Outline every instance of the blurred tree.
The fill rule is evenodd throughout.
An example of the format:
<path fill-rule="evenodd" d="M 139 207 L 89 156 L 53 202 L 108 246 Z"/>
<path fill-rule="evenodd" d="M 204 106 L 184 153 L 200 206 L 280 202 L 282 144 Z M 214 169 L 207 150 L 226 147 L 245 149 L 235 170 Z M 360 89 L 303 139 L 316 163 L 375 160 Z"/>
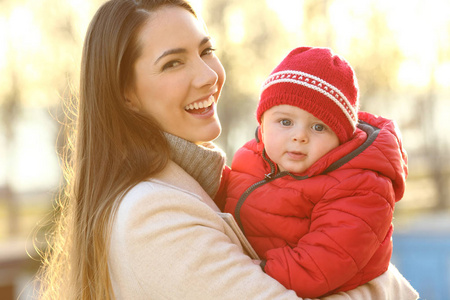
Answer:
<path fill-rule="evenodd" d="M 364 100 L 380 94 L 390 93 L 395 85 L 399 66 L 402 60 L 401 50 L 394 34 L 388 25 L 386 11 L 381 8 L 378 1 L 366 1 L 363 8 L 355 1 L 347 1 L 345 8 L 340 1 L 330 0 L 317 1 L 313 0 L 304 0 L 304 20 L 302 28 L 303 44 L 313 46 L 330 47 L 337 53 L 345 57 L 355 70 L 360 88 L 362 110 L 368 104 Z"/>
<path fill-rule="evenodd" d="M 4 57 L 0 57 L 0 61 L 5 62 L 0 67 L 1 74 L 0 78 L 0 107 L 1 125 L 5 139 L 4 149 L 7 157 L 11 157 L 14 152 L 15 131 L 15 126 L 20 115 L 22 99 L 21 86 L 22 81 L 20 71 L 20 57 L 17 53 L 17 45 L 9 39 L 13 34 L 5 31 L 3 36 L 4 40 L 2 41 L 4 54 L 3 52 Z M 6 232 L 9 237 L 13 237 L 19 232 L 19 208 L 17 202 L 17 196 L 12 186 L 10 176 L 14 170 L 14 166 L 11 159 L 7 158 L 4 166 L 5 174 L 5 180 L 2 187 L 0 185 L 0 194 L 6 203 L 7 210 L 7 228 Z M 2 8 L 1 14 L 10 16 L 13 8 L 12 3 L 7 2 Z"/>
<path fill-rule="evenodd" d="M 430 176 L 432 178 L 436 192 L 436 204 L 434 208 L 437 211 L 442 211 L 450 207 L 449 185 L 450 171 L 450 165 L 448 161 L 449 154 L 448 139 L 444 139 L 442 127 L 439 116 L 440 112 L 439 93 L 439 89 L 436 82 L 436 67 L 431 70 L 429 85 L 426 92 L 423 97 L 419 97 L 419 106 L 421 110 L 417 112 L 420 116 L 418 124 L 422 129 L 424 145 L 423 150 L 423 154 L 427 160 Z M 438 52 L 436 56 L 436 66 L 441 65 L 445 62 L 450 63 L 450 49 L 445 50 L 445 46 L 438 47 Z M 450 19 L 447 28 L 447 34 L 450 34 Z"/>
<path fill-rule="evenodd" d="M 427 82 L 424 88 L 413 84 L 408 85 L 405 92 L 410 96 L 411 100 L 408 105 L 413 106 L 413 112 L 408 117 L 408 121 L 405 127 L 417 133 L 414 137 L 418 146 L 409 153 L 411 162 L 415 161 L 417 166 L 414 170 L 410 169 L 409 183 L 413 184 L 414 180 L 428 180 L 427 189 L 431 192 L 432 196 L 425 200 L 431 209 L 438 212 L 448 210 L 450 206 L 449 182 L 450 178 L 450 164 L 448 160 L 450 138 L 445 134 L 448 130 L 448 104 L 450 93 L 448 71 L 440 74 L 438 70 L 445 70 L 445 66 L 450 65 L 450 28 L 450 17 L 441 22 L 439 20 L 439 29 L 432 31 L 428 30 L 425 34 L 420 32 L 415 36 L 417 40 L 417 46 L 423 46 L 424 39 L 429 42 L 424 47 L 418 49 L 425 50 L 414 62 L 420 67 L 416 70 Z M 433 10 L 433 15 L 436 10 L 443 9 L 437 5 Z M 417 19 L 417 24 L 422 24 L 425 20 Z M 421 3 L 422 9 L 429 6 L 425 3 Z M 449 11 L 445 9 L 447 16 Z"/>
<path fill-rule="evenodd" d="M 53 119 L 57 128 L 58 136 L 55 137 L 56 141 L 56 149 L 59 156 L 66 155 L 65 150 L 67 149 L 69 134 L 69 127 L 72 117 L 71 112 L 74 108 L 66 105 L 70 103 L 70 99 L 76 95 L 80 58 L 81 54 L 82 36 L 80 31 L 83 26 L 81 18 L 81 14 L 86 13 L 70 5 L 69 1 L 61 1 L 56 3 L 50 0 L 43 0 L 45 3 L 37 8 L 36 15 L 47 15 L 48 17 L 40 20 L 41 29 L 45 36 L 48 53 L 53 59 L 51 64 L 56 64 L 53 72 L 49 75 L 53 84 L 53 88 L 56 93 L 51 93 L 57 96 L 49 100 L 48 106 Z"/>
<path fill-rule="evenodd" d="M 212 36 L 217 41 L 218 55 L 227 73 L 227 78 L 219 104 L 219 114 L 223 128 L 222 133 L 217 141 L 227 154 L 229 165 L 235 151 L 247 140 L 254 137 L 254 133 L 257 125 L 255 113 L 261 85 L 270 72 L 289 49 L 289 39 L 276 13 L 268 8 L 266 1 L 240 0 L 204 0 L 202 15 Z"/>
<path fill-rule="evenodd" d="M 303 4 L 303 17 L 302 34 L 303 44 L 306 46 L 313 46 L 334 48 L 335 42 L 336 34 L 330 20 L 330 6 L 333 2 L 333 0 L 305 0 Z"/>
<path fill-rule="evenodd" d="M 392 92 L 396 86 L 399 67 L 403 59 L 401 50 L 398 44 L 396 37 L 388 26 L 386 18 L 386 12 L 377 7 L 377 2 L 371 2 L 370 15 L 367 20 L 367 36 L 363 39 L 353 39 L 351 46 L 354 53 L 350 55 L 349 60 L 355 69 L 360 87 L 361 107 L 364 110 L 369 101 L 364 101 L 364 99 L 369 99 L 376 95 L 383 97 Z"/>
<path fill-rule="evenodd" d="M 56 132 L 61 128 L 61 138 L 57 139 L 58 143 L 57 148 L 59 153 L 67 142 L 63 125 L 63 97 L 70 97 L 71 89 L 67 87 L 78 77 L 79 59 L 81 52 L 81 31 L 88 24 L 83 23 L 84 17 L 90 15 L 91 11 L 89 4 L 78 1 L 77 6 L 69 1 L 59 1 L 45 0 L 37 1 L 25 0 L 19 1 L 3 0 L 0 9 L 0 56 L 0 106 L 1 126 L 6 143 L 5 147 L 8 158 L 17 150 L 13 148 L 17 129 L 17 124 L 22 110 L 48 110 L 53 116 Z M 8 202 L 10 235 L 18 234 L 18 207 L 16 191 L 12 187 L 10 176 L 16 167 L 13 160 L 7 159 L 5 187 L 0 187 Z"/>
<path fill-rule="evenodd" d="M 1 102 L 1 109 L 0 113 L 3 125 L 1 124 L 4 129 L 5 139 L 5 152 L 8 157 L 12 156 L 14 150 L 13 147 L 15 136 L 15 130 L 14 126 L 20 114 L 20 105 L 21 99 L 18 76 L 14 67 L 11 67 L 11 80 L 12 84 L 7 94 L 3 98 Z M 10 159 L 8 159 L 5 166 L 5 182 L 3 187 L 0 186 L 0 189 L 6 202 L 8 211 L 8 228 L 7 233 L 9 237 L 13 237 L 18 233 L 19 225 L 18 219 L 19 215 L 18 210 L 18 205 L 16 199 L 16 194 L 12 186 L 9 174 L 13 172 L 14 167 Z"/>

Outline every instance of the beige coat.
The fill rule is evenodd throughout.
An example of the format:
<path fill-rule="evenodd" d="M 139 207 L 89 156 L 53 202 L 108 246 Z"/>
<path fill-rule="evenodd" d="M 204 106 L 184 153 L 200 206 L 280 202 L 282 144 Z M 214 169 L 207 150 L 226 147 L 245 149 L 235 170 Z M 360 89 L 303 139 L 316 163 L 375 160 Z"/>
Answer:
<path fill-rule="evenodd" d="M 291 299 L 298 299 L 294 292 L 287 290 L 276 281 L 267 275 L 244 254 L 238 239 L 229 226 L 217 215 L 218 209 L 212 200 L 194 179 L 175 163 L 169 162 L 166 168 L 156 177 L 140 183 L 129 191 L 121 203 L 113 221 L 108 263 L 113 287 L 117 299 Z M 417 299 L 415 292 L 393 266 L 391 270 L 367 284 L 349 292 L 331 296 L 326 300 L 357 299 Z"/>

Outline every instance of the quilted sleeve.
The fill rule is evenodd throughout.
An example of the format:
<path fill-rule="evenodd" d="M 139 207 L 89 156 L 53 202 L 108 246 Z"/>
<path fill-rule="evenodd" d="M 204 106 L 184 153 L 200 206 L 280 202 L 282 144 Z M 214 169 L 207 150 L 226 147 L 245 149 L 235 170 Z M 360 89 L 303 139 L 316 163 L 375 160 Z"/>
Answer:
<path fill-rule="evenodd" d="M 366 172 L 362 174 L 358 174 L 347 179 L 326 192 L 325 196 L 316 204 L 311 217 L 310 231 L 300 239 L 294 248 L 286 247 L 269 250 L 266 254 L 267 260 L 265 267 L 265 271 L 288 288 L 295 290 L 298 295 L 305 297 L 316 297 L 334 290 L 346 282 L 365 266 L 382 243 L 390 243 L 390 237 L 392 229 L 391 224 L 393 213 L 394 198 L 392 184 L 387 178 L 379 176 L 374 172 Z"/>

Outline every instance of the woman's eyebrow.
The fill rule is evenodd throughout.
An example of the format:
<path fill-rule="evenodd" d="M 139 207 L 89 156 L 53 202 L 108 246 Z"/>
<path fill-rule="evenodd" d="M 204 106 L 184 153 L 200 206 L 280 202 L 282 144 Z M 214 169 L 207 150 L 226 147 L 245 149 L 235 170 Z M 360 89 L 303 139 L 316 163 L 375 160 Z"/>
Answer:
<path fill-rule="evenodd" d="M 155 65 L 163 58 L 169 55 L 183 53 L 187 52 L 188 51 L 184 48 L 173 48 L 175 49 L 170 49 L 166 51 L 160 56 L 155 60 L 154 65 Z"/>
<path fill-rule="evenodd" d="M 182 53 L 186 53 L 188 51 L 184 48 L 173 48 L 175 49 L 170 49 L 166 51 L 162 52 L 164 53 L 156 59 L 154 65 L 155 65 L 163 58 L 169 55 Z M 207 36 L 202 39 L 203 40 L 199 43 L 199 47 L 200 47 L 207 43 L 211 40 L 211 37 Z"/>

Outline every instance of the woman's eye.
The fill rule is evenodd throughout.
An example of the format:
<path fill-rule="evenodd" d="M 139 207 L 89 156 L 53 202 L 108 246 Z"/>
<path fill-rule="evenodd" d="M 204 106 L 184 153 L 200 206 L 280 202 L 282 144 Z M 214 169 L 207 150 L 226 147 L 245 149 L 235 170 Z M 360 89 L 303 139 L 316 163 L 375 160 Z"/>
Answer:
<path fill-rule="evenodd" d="M 284 119 L 280 121 L 280 124 L 283 126 L 289 126 L 293 123 L 291 121 L 287 119 Z"/>
<path fill-rule="evenodd" d="M 313 128 L 315 131 L 319 131 L 320 132 L 325 130 L 326 129 L 325 125 L 321 124 L 315 124 L 314 123 Z"/>
<path fill-rule="evenodd" d="M 163 65 L 162 69 L 163 71 L 170 68 L 173 68 L 181 64 L 181 62 L 179 61 L 171 61 Z"/>
<path fill-rule="evenodd" d="M 202 51 L 201 55 L 203 56 L 205 55 L 209 55 L 215 52 L 216 50 L 215 48 L 210 47 L 206 48 L 206 49 Z"/>

